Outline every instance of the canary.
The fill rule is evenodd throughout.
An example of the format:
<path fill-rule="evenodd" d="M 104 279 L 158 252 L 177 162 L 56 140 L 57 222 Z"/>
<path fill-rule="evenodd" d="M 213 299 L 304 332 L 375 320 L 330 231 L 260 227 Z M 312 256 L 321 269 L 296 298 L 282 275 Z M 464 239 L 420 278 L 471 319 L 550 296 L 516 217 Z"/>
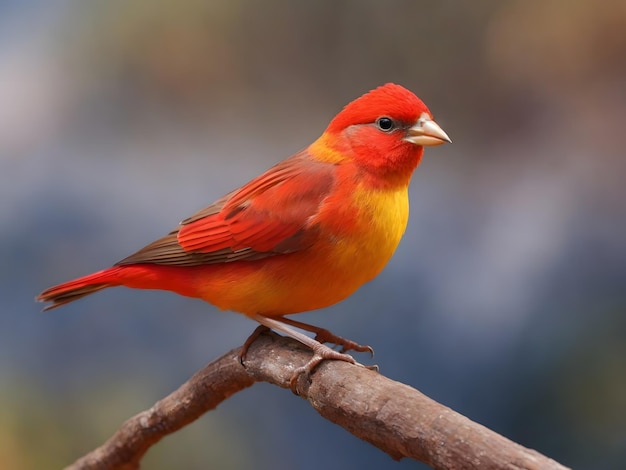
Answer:
<path fill-rule="evenodd" d="M 394 253 L 405 231 L 409 214 L 408 189 L 411 178 L 422 157 L 424 146 L 433 146 L 452 141 L 435 121 L 426 105 L 413 93 L 399 85 L 388 83 L 367 93 L 348 104 L 331 121 L 322 135 L 309 146 L 181 222 L 173 231 L 106 269 L 47 289 L 36 298 L 40 301 L 52 302 L 45 310 L 55 308 L 105 288 L 123 286 L 139 289 L 161 289 L 204 300 L 222 309 L 241 313 L 263 325 L 294 338 L 313 349 L 314 357 L 300 372 L 310 371 L 323 359 L 334 359 L 355 362 L 346 350 L 364 351 L 370 348 L 334 335 L 325 329 L 293 320 L 286 315 L 323 308 L 339 302 L 379 274 Z M 331 342 L 342 347 L 342 353 L 322 343 Z M 317 333 L 315 339 L 291 327 Z"/>

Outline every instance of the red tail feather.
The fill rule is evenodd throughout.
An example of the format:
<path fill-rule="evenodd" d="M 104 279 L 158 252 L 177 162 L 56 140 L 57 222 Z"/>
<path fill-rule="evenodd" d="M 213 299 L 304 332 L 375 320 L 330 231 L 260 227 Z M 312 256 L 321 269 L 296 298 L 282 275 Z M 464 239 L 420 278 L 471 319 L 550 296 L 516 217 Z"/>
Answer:
<path fill-rule="evenodd" d="M 121 269 L 120 267 L 113 267 L 55 286 L 51 287 L 40 294 L 35 300 L 45 302 L 51 301 L 53 303 L 43 309 L 45 311 L 50 310 L 105 288 L 121 285 L 118 276 Z"/>

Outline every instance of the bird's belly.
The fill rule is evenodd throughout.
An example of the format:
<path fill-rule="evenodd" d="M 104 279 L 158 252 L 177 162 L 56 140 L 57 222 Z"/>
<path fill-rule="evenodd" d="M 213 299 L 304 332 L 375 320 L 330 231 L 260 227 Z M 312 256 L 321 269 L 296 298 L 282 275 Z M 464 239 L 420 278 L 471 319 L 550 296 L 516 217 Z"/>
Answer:
<path fill-rule="evenodd" d="M 385 265 L 392 252 L 386 254 L 378 253 L 375 258 L 369 257 L 352 246 L 354 258 L 344 251 L 338 253 L 339 249 L 327 247 L 324 251 L 320 249 L 286 255 L 282 255 L 254 262 L 240 263 L 234 263 L 225 270 L 223 268 L 212 273 L 200 273 L 196 281 L 201 298 L 225 310 L 231 310 L 247 314 L 262 314 L 268 316 L 276 316 L 302 312 L 327 307 L 345 299 L 363 284 L 375 277 Z"/>

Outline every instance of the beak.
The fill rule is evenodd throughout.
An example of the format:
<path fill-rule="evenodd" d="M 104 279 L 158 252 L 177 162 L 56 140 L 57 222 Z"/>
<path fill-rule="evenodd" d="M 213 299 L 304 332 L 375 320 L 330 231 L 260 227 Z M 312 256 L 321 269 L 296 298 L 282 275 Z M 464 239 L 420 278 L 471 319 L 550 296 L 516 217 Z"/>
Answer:
<path fill-rule="evenodd" d="M 452 142 L 448 136 L 441 128 L 427 113 L 423 113 L 415 125 L 408 129 L 404 140 L 412 143 L 416 145 L 427 146 L 436 146 L 447 142 L 450 143 Z"/>

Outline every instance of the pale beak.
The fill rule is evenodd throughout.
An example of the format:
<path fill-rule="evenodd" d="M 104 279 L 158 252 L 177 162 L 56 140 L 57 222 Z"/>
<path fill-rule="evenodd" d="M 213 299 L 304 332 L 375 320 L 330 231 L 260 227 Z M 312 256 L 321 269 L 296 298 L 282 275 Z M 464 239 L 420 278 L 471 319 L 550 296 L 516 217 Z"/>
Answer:
<path fill-rule="evenodd" d="M 407 134 L 404 140 L 420 146 L 436 146 L 447 142 L 450 143 L 452 142 L 448 136 L 441 128 L 427 113 L 423 113 L 420 117 L 416 124 L 407 130 Z"/>

